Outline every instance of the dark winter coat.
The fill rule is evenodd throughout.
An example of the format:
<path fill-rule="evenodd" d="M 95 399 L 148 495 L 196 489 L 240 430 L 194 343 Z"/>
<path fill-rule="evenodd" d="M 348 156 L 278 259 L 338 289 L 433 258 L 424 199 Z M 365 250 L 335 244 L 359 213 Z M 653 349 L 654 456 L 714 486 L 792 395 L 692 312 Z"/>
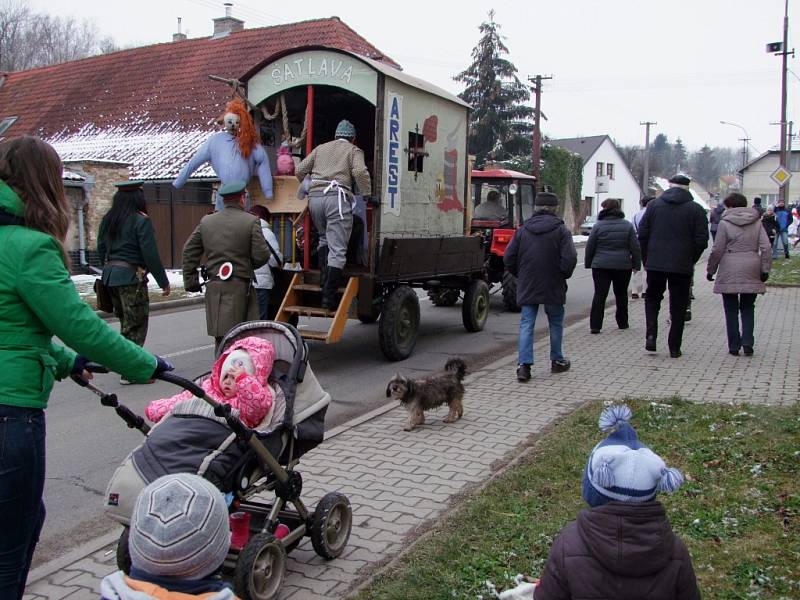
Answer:
<path fill-rule="evenodd" d="M 724 205 L 720 203 L 711 211 L 709 216 L 710 228 L 711 232 L 716 232 L 718 229 L 718 227 L 725 209 Z"/>
<path fill-rule="evenodd" d="M 598 215 L 598 219 L 592 230 L 588 240 L 585 252 L 585 267 L 597 269 L 639 270 L 641 266 L 641 255 L 639 243 L 633 225 L 624 218 L 624 213 L 619 210 L 602 210 Z"/>
<path fill-rule="evenodd" d="M 707 263 L 707 272 L 712 275 L 717 273 L 713 292 L 721 294 L 765 293 L 765 286 L 760 277 L 761 273 L 770 273 L 772 262 L 771 244 L 764 229 L 760 224 L 757 212 L 748 207 L 726 209 Z"/>
<path fill-rule="evenodd" d="M 535 593 L 535 600 L 581 600 L 607 598 L 618 600 L 699 600 L 700 596 L 690 557 L 684 544 L 673 532 L 663 506 L 657 501 L 638 504 L 612 502 L 596 508 L 581 511 L 576 521 L 567 524 L 555 539 Z"/>
<path fill-rule="evenodd" d="M 692 274 L 696 263 L 708 245 L 708 222 L 704 209 L 694 201 L 690 192 L 680 187 L 674 187 L 667 190 L 658 198 L 650 203 L 638 229 L 638 236 L 645 268 L 650 271 Z"/>
<path fill-rule="evenodd" d="M 776 221 L 778 225 L 778 232 L 781 233 L 788 230 L 789 227 L 793 221 L 793 217 L 791 211 L 790 211 L 784 207 L 779 206 L 774 209 L 775 217 Z"/>
<path fill-rule="evenodd" d="M 517 289 L 517 302 L 519 306 L 538 304 L 566 304 L 567 279 L 571 277 L 577 263 L 577 254 L 570 233 L 560 218 L 546 213 L 537 213 L 527 220 L 515 234 L 504 255 L 505 267 L 518 278 Z"/>
<path fill-rule="evenodd" d="M 161 289 L 169 288 L 169 281 L 159 255 L 152 224 L 148 216 L 137 212 L 130 216 L 123 224 L 116 239 L 110 242 L 107 238 L 108 214 L 104 215 L 99 229 L 97 251 L 104 265 L 102 279 L 104 284 L 111 287 L 133 285 L 139 281 L 136 269 L 118 265 L 104 264 L 108 261 L 125 261 L 133 267 L 142 267 L 152 274 Z"/>
<path fill-rule="evenodd" d="M 762 219 L 762 225 L 766 232 L 769 239 L 772 240 L 776 237 L 778 228 L 778 224 L 776 219 L 774 215 L 765 215 Z"/>

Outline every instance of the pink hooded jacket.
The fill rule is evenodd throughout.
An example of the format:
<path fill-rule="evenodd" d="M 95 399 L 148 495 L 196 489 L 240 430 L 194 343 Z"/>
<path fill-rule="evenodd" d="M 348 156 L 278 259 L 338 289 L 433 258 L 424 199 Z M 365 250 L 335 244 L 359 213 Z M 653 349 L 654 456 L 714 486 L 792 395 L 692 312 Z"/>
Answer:
<path fill-rule="evenodd" d="M 273 403 L 273 395 L 267 383 L 275 358 L 275 349 L 271 342 L 257 337 L 247 337 L 233 343 L 215 362 L 210 376 L 202 382 L 201 386 L 209 396 L 221 403 L 229 404 L 239 411 L 242 422 L 252 428 L 259 424 L 269 412 Z M 236 394 L 229 398 L 225 397 L 220 387 L 220 371 L 227 356 L 235 349 L 246 350 L 254 362 L 255 375 L 244 373 L 236 378 Z M 177 403 L 194 398 L 190 391 L 184 391 L 172 397 L 152 401 L 145 410 L 146 417 L 153 422 L 157 422 L 170 412 Z"/>

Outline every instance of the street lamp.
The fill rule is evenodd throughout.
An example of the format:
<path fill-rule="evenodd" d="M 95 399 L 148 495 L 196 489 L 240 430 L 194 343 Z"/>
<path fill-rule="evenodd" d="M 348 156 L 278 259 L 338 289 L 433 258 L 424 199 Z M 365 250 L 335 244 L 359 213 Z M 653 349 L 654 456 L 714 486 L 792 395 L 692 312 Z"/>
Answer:
<path fill-rule="evenodd" d="M 742 159 L 742 168 L 744 168 L 747 162 L 748 154 L 748 143 L 750 140 L 749 135 L 744 127 L 738 124 L 721 120 L 720 124 L 730 125 L 741 129 L 745 136 L 739 140 L 743 142 Z"/>

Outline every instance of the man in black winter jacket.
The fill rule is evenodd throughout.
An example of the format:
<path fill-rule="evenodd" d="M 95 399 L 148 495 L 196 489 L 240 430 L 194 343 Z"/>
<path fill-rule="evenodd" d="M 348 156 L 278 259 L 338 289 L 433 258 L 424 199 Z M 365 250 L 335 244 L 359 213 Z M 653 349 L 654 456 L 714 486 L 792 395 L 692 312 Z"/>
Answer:
<path fill-rule="evenodd" d="M 671 325 L 668 338 L 670 357 L 675 358 L 681 357 L 681 346 L 685 319 L 690 297 L 690 292 L 694 266 L 708 245 L 708 220 L 702 207 L 694 201 L 689 189 L 690 180 L 685 175 L 678 175 L 669 180 L 671 187 L 649 205 L 638 230 L 643 262 L 647 271 L 647 287 L 645 301 L 646 325 L 646 350 L 655 352 L 660 305 L 668 285 L 670 292 L 670 311 Z"/>
<path fill-rule="evenodd" d="M 535 197 L 534 213 L 515 234 L 504 255 L 505 266 L 517 279 L 517 302 L 521 309 L 519 341 L 519 363 L 517 371 L 517 380 L 524 383 L 530 379 L 533 360 L 533 335 L 536 318 L 540 304 L 544 306 L 549 325 L 551 372 L 558 373 L 567 371 L 571 365 L 562 352 L 562 338 L 567 286 L 566 280 L 572 275 L 577 263 L 577 255 L 571 235 L 560 218 L 555 214 L 558 207 L 557 195 L 544 191 Z"/>

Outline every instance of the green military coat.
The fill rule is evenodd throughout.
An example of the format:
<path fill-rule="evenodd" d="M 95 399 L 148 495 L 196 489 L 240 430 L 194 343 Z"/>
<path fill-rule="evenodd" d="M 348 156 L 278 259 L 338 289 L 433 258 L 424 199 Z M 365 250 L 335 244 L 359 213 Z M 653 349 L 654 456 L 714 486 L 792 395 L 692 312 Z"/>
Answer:
<path fill-rule="evenodd" d="M 108 222 L 108 213 L 103 218 L 99 229 L 97 250 L 101 260 L 104 264 L 109 260 L 125 261 L 133 265 L 143 267 L 154 276 L 160 288 L 164 289 L 170 284 L 159 255 L 152 224 L 148 217 L 140 213 L 134 213 L 123 225 L 117 239 L 109 245 L 105 235 Z M 139 282 L 136 271 L 123 266 L 111 265 L 105 265 L 103 270 L 102 279 L 103 283 L 109 287 L 132 285 Z"/>
<path fill-rule="evenodd" d="M 210 280 L 206 285 L 205 298 L 207 329 L 208 334 L 215 337 L 222 337 L 233 327 L 244 321 L 258 319 L 257 301 L 251 283 L 254 269 L 266 264 L 270 255 L 257 217 L 244 211 L 238 204 L 226 204 L 223 210 L 204 217 L 184 245 L 182 258 L 184 286 L 187 291 L 200 291 L 198 269 L 203 254 L 207 256 L 206 265 Z M 218 274 L 221 266 L 228 261 L 233 265 L 232 277 L 224 281 L 219 279 Z"/>

